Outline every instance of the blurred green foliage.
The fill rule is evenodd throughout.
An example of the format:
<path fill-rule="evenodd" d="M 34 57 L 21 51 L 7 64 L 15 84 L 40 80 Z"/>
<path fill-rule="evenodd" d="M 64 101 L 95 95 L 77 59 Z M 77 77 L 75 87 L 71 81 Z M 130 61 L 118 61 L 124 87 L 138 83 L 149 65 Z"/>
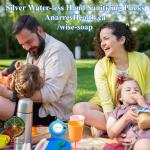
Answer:
<path fill-rule="evenodd" d="M 89 25 L 93 26 L 93 30 L 89 32 L 90 31 L 84 30 L 57 30 L 58 24 L 63 25 L 67 24 L 66 23 L 65 21 L 45 21 L 43 15 L 40 15 L 36 14 L 35 16 L 37 17 L 42 26 L 46 32 L 55 38 L 65 43 L 70 49 L 74 54 L 74 50 L 75 46 L 80 45 L 82 50 L 81 54 L 82 56 L 82 58 L 87 58 L 87 51 L 94 51 L 93 41 L 95 34 L 95 32 L 96 28 L 102 23 L 89 23 L 87 24 L 83 23 L 81 24 L 80 22 L 80 25 Z M 0 36 L 3 38 L 0 38 L 0 54 L 1 52 L 0 58 L 23 58 L 26 56 L 26 53 L 18 43 L 14 36 L 14 35 L 11 34 L 12 28 L 12 20 L 11 16 L 9 16 L 7 24 L 8 24 L 7 30 L 0 28 Z M 9 39 L 8 47 L 7 48 L 8 53 L 6 53 L 6 39 Z M 9 31 L 7 34 L 7 36 L 4 36 L 4 32 Z M 0 19 L 0 24 L 3 25 L 2 19 Z M 78 25 L 77 22 L 76 25 Z"/>
<path fill-rule="evenodd" d="M 40 16 L 38 18 L 41 24 L 47 33 L 48 33 L 53 36 L 57 39 L 65 43 L 70 49 L 74 54 L 74 49 L 76 45 L 80 45 L 82 50 L 81 52 L 82 58 L 87 58 L 87 51 L 94 51 L 93 41 L 95 36 L 96 30 L 96 28 L 103 22 L 95 22 L 90 24 L 88 24 L 93 26 L 93 30 L 89 32 L 84 30 L 61 30 L 57 30 L 58 23 L 63 25 L 66 23 L 58 21 L 60 22 L 54 21 L 56 22 L 46 21 Z M 1 25 L 0 32 L 0 58 L 25 58 L 26 54 L 26 53 L 18 43 L 14 36 L 12 34 L 11 36 L 12 24 L 12 19 L 11 17 L 7 19 L 7 29 L 5 32 L 5 28 L 3 28 L 3 21 L 4 20 L 0 19 L 0 27 Z M 135 34 L 136 34 L 136 36 L 139 41 L 139 51 L 145 51 L 149 49 L 150 49 L 150 25 L 148 24 L 143 24 L 143 25 L 139 27 Z M 84 22 L 82 25 L 86 25 Z M 6 32 L 7 30 L 7 33 L 4 33 Z"/>
<path fill-rule="evenodd" d="M 0 10 L 5 9 L 0 14 L 0 58 L 25 58 L 26 53 L 18 43 L 13 35 L 11 34 L 13 22 L 17 16 L 24 14 L 30 14 L 36 16 L 39 21 L 47 33 L 59 40 L 65 43 L 70 49 L 74 53 L 75 46 L 80 45 L 81 47 L 81 52 L 82 58 L 88 58 L 87 51 L 95 51 L 93 44 L 93 41 L 95 36 L 96 30 L 104 21 L 94 22 L 85 22 L 82 20 L 64 20 L 50 21 L 45 19 L 45 15 L 53 16 L 58 15 L 56 16 L 62 15 L 66 16 L 76 13 L 72 11 L 65 11 L 67 3 L 65 0 L 53 0 L 49 1 L 49 0 L 44 1 L 40 0 L 34 0 L 28 1 L 30 0 L 23 1 L 7 0 L 3 0 L 0 4 Z M 136 27 L 137 31 L 135 32 L 136 36 L 139 41 L 139 51 L 147 51 L 150 47 L 150 25 L 144 23 L 147 18 L 147 14 L 142 13 L 138 13 L 138 10 L 135 14 L 131 11 L 127 10 L 119 13 L 119 12 L 114 13 L 109 17 L 108 21 L 112 21 L 114 20 L 119 21 L 119 17 L 124 18 L 124 22 L 132 27 Z M 65 8 L 64 11 L 59 11 L 54 10 L 46 11 L 15 11 L 9 12 L 5 10 L 6 9 L 5 4 L 12 4 L 20 6 L 24 6 L 31 3 L 36 6 L 47 6 L 54 7 L 56 6 Z M 78 6 L 81 4 L 89 6 L 108 5 L 116 4 L 121 3 L 121 1 L 115 0 L 111 2 L 106 0 L 102 1 L 94 0 L 89 0 L 85 2 L 82 0 L 72 0 L 69 4 L 73 6 Z M 89 32 L 85 30 L 57 30 L 59 24 L 62 25 L 68 25 L 72 26 L 76 25 L 85 26 L 85 25 L 89 26 L 93 26 L 93 30 Z M 103 15 L 103 11 L 93 11 L 93 15 L 97 17 Z M 84 11 L 79 11 L 80 15 L 88 15 L 89 12 L 86 10 L 82 10 Z M 133 4 L 138 4 L 138 0 L 132 0 Z M 140 16 L 143 17 L 142 22 Z M 131 2 L 127 1 L 129 5 Z M 145 16 L 145 20 L 144 19 Z"/>
<path fill-rule="evenodd" d="M 142 25 L 138 28 L 138 29 L 136 33 L 139 43 L 139 51 L 145 51 L 150 50 L 150 24 L 144 24 Z"/>

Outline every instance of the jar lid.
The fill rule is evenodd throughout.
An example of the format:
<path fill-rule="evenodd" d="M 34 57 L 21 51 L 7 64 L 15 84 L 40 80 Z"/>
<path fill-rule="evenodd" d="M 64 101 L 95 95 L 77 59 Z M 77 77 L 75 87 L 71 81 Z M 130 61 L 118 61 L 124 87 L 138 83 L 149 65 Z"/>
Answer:
<path fill-rule="evenodd" d="M 49 125 L 49 131 L 53 138 L 54 137 L 59 137 L 63 136 L 67 133 L 66 128 L 67 127 L 66 123 L 65 123 L 59 119 L 58 119 L 54 121 Z"/>

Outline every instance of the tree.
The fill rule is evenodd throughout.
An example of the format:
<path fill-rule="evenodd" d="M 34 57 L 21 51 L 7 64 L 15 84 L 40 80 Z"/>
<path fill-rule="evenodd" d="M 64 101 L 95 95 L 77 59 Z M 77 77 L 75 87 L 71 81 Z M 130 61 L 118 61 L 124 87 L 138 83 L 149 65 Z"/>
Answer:
<path fill-rule="evenodd" d="M 150 24 L 144 24 L 140 26 L 136 32 L 137 38 L 139 41 L 139 51 L 145 51 L 150 50 Z"/>

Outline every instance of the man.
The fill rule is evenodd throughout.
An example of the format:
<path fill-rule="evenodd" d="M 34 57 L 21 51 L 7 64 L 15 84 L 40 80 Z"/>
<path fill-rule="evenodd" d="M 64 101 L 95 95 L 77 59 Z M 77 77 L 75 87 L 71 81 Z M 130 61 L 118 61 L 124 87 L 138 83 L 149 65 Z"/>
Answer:
<path fill-rule="evenodd" d="M 31 97 L 34 103 L 33 114 L 33 124 L 41 124 L 48 125 L 51 121 L 55 120 L 55 117 L 59 118 L 63 120 L 67 120 L 72 110 L 73 105 L 75 100 L 76 84 L 76 68 L 74 59 L 72 54 L 66 45 L 44 32 L 43 28 L 40 25 L 37 20 L 32 16 L 28 15 L 24 15 L 19 17 L 13 26 L 13 34 L 15 34 L 16 38 L 19 43 L 27 52 L 27 63 L 33 64 L 39 67 L 41 75 L 45 81 L 44 86 Z M 1 85 L 0 88 L 0 119 L 7 119 L 13 115 L 16 111 L 17 106 L 16 102 L 12 102 L 16 99 L 16 95 L 5 87 Z"/>

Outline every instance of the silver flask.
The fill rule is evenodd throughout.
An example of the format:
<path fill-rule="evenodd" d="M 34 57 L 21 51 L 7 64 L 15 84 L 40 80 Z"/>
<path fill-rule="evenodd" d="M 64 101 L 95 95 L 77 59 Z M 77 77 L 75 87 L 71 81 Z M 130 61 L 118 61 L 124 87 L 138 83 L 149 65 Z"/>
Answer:
<path fill-rule="evenodd" d="M 22 98 L 24 99 L 20 99 L 18 103 L 17 114 L 17 116 L 21 118 L 25 123 L 25 129 L 24 133 L 20 136 L 15 138 L 14 147 L 15 150 L 21 150 L 24 143 L 31 143 L 32 141 L 32 117 L 33 113 L 32 115 L 33 109 L 33 101 L 31 99 L 27 98 Z"/>

